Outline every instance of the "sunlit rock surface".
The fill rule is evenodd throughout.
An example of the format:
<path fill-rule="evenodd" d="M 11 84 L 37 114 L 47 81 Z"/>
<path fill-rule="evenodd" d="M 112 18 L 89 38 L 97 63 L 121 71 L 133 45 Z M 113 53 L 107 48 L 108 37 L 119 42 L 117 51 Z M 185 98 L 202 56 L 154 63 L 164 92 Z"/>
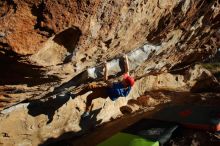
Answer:
<path fill-rule="evenodd" d="M 103 122 L 116 118 L 121 115 L 120 107 L 127 104 L 128 99 L 137 98 L 149 90 L 175 90 L 199 92 L 218 86 L 217 80 L 207 71 L 198 66 L 194 66 L 195 63 L 208 60 L 217 53 L 219 36 L 220 16 L 220 6 L 219 1 L 193 0 L 132 0 L 122 1 L 112 0 L 96 1 L 82 0 L 78 1 L 28 0 L 23 1 L 17 0 L 0 0 L 0 65 L 1 69 L 0 76 L 0 109 L 10 108 L 3 111 L 0 119 L 1 131 L 0 143 L 11 145 L 17 144 L 24 145 L 35 145 L 45 141 L 51 137 L 56 137 L 66 132 L 80 132 L 86 125 L 80 125 L 80 116 L 84 111 L 86 95 L 72 99 L 59 97 L 64 90 L 70 90 L 74 93 L 78 87 L 83 88 L 88 82 L 102 79 L 103 73 L 103 62 L 107 60 L 110 67 L 111 80 L 118 80 L 123 71 L 120 64 L 122 54 L 128 54 L 132 74 L 137 80 L 136 84 L 128 98 L 121 98 L 115 102 L 108 100 L 96 99 L 94 108 L 99 114 L 95 117 Z"/>
<path fill-rule="evenodd" d="M 90 116 L 83 119 L 81 116 L 85 110 L 85 104 L 86 96 L 92 91 L 89 91 L 81 96 L 73 97 L 67 94 L 54 96 L 44 101 L 34 101 L 27 103 L 19 104 L 0 112 L 0 131 L 2 134 L 0 141 L 5 145 L 22 145 L 25 143 L 28 145 L 36 145 L 43 143 L 49 139 L 58 137 L 65 133 L 70 132 L 69 134 L 73 136 L 81 135 L 90 129 L 94 128 L 94 127 L 117 118 L 123 115 L 122 113 L 127 112 L 131 113 L 144 108 L 153 108 L 157 105 L 166 103 L 171 100 L 164 96 L 140 97 L 145 93 L 151 91 L 166 90 L 178 92 L 189 92 L 192 88 L 195 92 L 203 89 L 212 88 L 219 85 L 215 78 L 210 73 L 210 72 L 200 66 L 196 66 L 182 75 L 173 75 L 168 73 L 164 73 L 157 76 L 150 75 L 137 80 L 128 97 L 121 97 L 115 101 L 111 101 L 109 98 L 105 99 L 100 98 L 93 101 L 94 105 Z M 133 100 L 137 100 L 136 104 L 131 104 Z M 200 84 L 199 89 L 197 86 L 198 82 Z M 205 80 L 210 82 L 204 82 Z"/>

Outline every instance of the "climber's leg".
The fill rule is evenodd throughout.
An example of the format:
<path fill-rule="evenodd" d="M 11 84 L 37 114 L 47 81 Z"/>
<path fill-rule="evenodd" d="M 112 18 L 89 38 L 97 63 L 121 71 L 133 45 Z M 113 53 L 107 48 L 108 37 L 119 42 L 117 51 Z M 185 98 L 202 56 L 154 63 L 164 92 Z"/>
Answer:
<path fill-rule="evenodd" d="M 92 109 L 91 110 L 92 106 L 92 102 L 94 99 L 101 98 L 107 98 L 108 96 L 107 91 L 107 87 L 98 87 L 100 88 L 96 88 L 92 90 L 92 93 L 87 96 L 86 104 L 85 115 L 88 116 L 90 112 Z"/>

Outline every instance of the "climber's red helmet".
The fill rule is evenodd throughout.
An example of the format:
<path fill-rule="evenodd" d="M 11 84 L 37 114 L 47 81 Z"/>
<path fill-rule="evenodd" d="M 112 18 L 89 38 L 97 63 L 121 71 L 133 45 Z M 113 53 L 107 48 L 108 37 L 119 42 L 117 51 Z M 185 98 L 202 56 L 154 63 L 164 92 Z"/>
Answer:
<path fill-rule="evenodd" d="M 127 73 L 123 75 L 123 79 L 127 85 L 132 86 L 133 86 L 135 82 L 133 77 L 129 76 Z"/>

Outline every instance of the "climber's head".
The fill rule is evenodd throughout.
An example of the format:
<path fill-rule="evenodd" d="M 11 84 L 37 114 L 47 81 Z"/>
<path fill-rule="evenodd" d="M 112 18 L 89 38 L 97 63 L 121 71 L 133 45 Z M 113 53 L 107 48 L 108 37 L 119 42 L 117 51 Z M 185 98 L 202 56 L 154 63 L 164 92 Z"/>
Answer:
<path fill-rule="evenodd" d="M 122 83 L 124 83 L 122 84 L 126 87 L 130 86 L 131 88 L 133 86 L 135 81 L 134 82 L 134 78 L 130 76 L 126 73 L 127 74 L 124 74 Z"/>

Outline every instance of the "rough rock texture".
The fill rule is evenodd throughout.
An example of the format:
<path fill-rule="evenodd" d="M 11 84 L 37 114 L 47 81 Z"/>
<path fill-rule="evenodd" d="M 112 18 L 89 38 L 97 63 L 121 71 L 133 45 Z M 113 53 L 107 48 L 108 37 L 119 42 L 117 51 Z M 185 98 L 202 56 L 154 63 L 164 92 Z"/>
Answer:
<path fill-rule="evenodd" d="M 85 69 L 96 65 L 107 59 L 112 59 L 121 54 L 129 52 L 146 44 L 152 44 L 160 47 L 162 49 L 142 63 L 139 68 L 133 71 L 133 76 L 140 76 L 148 72 L 163 71 L 179 69 L 195 62 L 207 59 L 215 53 L 217 48 L 214 34 L 219 27 L 219 12 L 220 6 L 219 1 L 215 0 L 210 1 L 200 0 L 161 0 L 151 1 L 142 0 L 118 1 L 114 0 L 98 1 L 75 1 L 27 0 L 23 1 L 13 0 L 2 0 L 0 3 L 1 10 L 0 11 L 0 42 L 1 68 L 5 69 L 0 73 L 1 79 L 1 107 L 4 108 L 26 99 L 42 98 L 46 94 L 70 79 L 79 74 Z"/>
<path fill-rule="evenodd" d="M 188 92 L 199 82 L 211 78 L 213 78 L 212 83 L 209 79 L 210 85 L 205 84 L 201 84 L 199 90 L 202 87 L 206 89 L 210 86 L 218 85 L 218 83 L 209 72 L 199 66 L 195 66 L 183 75 L 174 75 L 167 73 L 161 74 L 158 76 L 150 76 L 144 77 L 139 80 L 137 80 L 128 97 L 121 97 L 117 100 L 113 102 L 108 98 L 106 99 L 98 98 L 93 101 L 93 108 L 90 116 L 84 120 L 81 117 L 85 109 L 85 104 L 86 96 L 92 91 L 89 91 L 83 95 L 75 97 L 66 94 L 54 96 L 45 101 L 34 101 L 27 103 L 19 104 L 5 110 L 1 111 L 0 116 L 0 142 L 4 145 L 37 145 L 58 137 L 66 133 L 70 132 L 69 135 L 76 136 L 81 135 L 94 127 L 122 116 L 122 113 L 126 114 L 134 112 L 138 110 L 151 110 L 155 108 L 155 106 L 164 104 L 171 101 L 171 99 L 161 93 L 159 94 L 150 94 L 146 96 L 141 96 L 150 91 L 161 90 L 166 90 L 178 92 Z"/>
<path fill-rule="evenodd" d="M 26 114 L 30 111 L 25 108 L 20 113 L 12 112 L 9 117 L 16 120 L 11 124 L 18 123 L 23 124 L 23 127 L 31 131 L 30 137 L 36 137 L 37 141 L 30 141 L 34 145 L 44 141 L 48 138 L 58 136 L 62 133 L 69 131 L 80 131 L 79 126 L 70 125 L 74 122 L 79 123 L 79 117 L 85 105 L 84 99 L 76 98 L 67 102 L 66 97 L 60 103 L 49 108 L 46 103 L 56 101 L 57 94 L 70 87 L 81 88 L 91 80 L 81 78 L 90 69 L 99 67 L 104 60 L 113 61 L 120 57 L 122 53 L 126 53 L 130 56 L 129 60 L 133 66 L 131 72 L 138 80 L 134 89 L 130 96 L 135 97 L 141 96 L 146 91 L 151 89 L 158 90 L 162 89 L 165 90 L 203 91 L 209 87 L 214 86 L 218 84 L 214 78 L 206 71 L 198 67 L 189 71 L 188 68 L 197 62 L 203 61 L 208 59 L 216 53 L 219 46 L 218 39 L 220 23 L 220 4 L 218 0 L 126 0 L 119 1 L 115 0 L 27 0 L 0 0 L 0 65 L 1 69 L 0 76 L 0 109 L 8 108 L 22 101 L 27 107 L 30 100 L 39 99 L 43 98 L 44 101 L 36 100 L 33 108 L 39 109 L 44 108 L 52 111 L 44 114 L 50 117 L 49 122 L 56 123 L 51 117 L 63 109 L 63 114 L 68 110 L 74 110 L 67 118 L 74 117 L 78 120 L 68 119 L 72 122 L 65 122 L 64 126 L 55 123 L 54 127 L 47 123 L 47 116 L 37 112 Z M 115 103 L 117 108 L 112 113 L 99 115 L 102 121 L 108 121 L 113 117 L 117 117 L 120 113 L 119 107 L 125 105 L 127 100 L 122 99 Z M 153 46 L 158 49 L 154 51 L 150 49 L 143 55 L 136 58 L 132 54 L 139 48 L 144 48 L 144 46 Z M 15 130 L 14 135 L 24 136 L 26 138 L 20 140 L 21 145 L 28 145 L 31 138 L 27 138 L 28 132 L 24 133 Z M 5 140 L 9 137 L 4 133 L 5 129 L 2 129 L 2 139 L 10 145 L 16 142 L 12 139 Z M 94 108 L 102 107 L 104 101 L 99 101 Z M 49 127 L 50 131 L 54 130 L 55 133 L 44 132 L 42 129 L 48 129 L 43 126 Z M 112 80 L 117 79 L 120 75 L 113 72 Z M 111 107 L 112 101 L 106 101 L 105 107 Z M 144 77 L 149 74 L 158 74 L 162 72 L 162 75 Z M 1 122 L 8 123 L 5 116 L 4 113 Z M 13 118 L 20 114 L 23 120 Z M 25 125 L 25 120 L 34 123 Z M 103 110 L 109 111 L 108 108 L 103 108 Z M 7 133 L 11 135 L 12 129 Z M 29 125 L 36 125 L 29 128 Z M 64 107 L 65 102 L 68 106 Z M 47 115 L 52 112 L 53 114 Z"/>

